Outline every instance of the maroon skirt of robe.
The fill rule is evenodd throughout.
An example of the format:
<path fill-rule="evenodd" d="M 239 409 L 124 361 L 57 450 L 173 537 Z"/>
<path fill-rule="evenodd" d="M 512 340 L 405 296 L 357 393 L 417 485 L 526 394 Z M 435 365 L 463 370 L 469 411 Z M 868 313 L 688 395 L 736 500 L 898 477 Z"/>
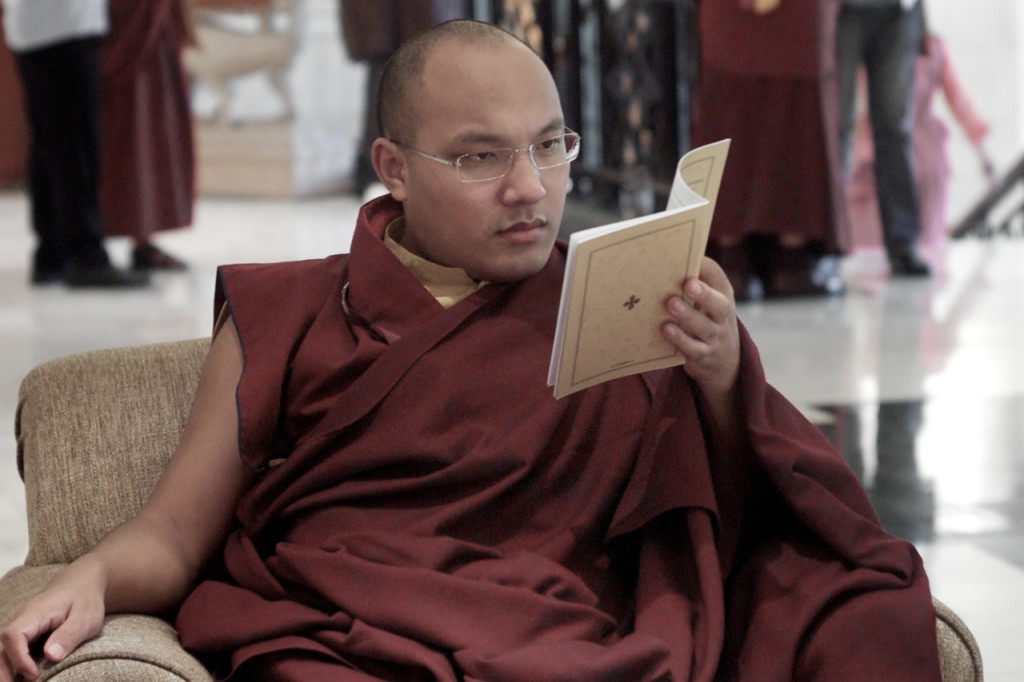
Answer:
<path fill-rule="evenodd" d="M 839 149 L 839 109 L 835 46 L 835 27 L 839 3 L 835 0 L 784 0 L 774 12 L 760 16 L 743 9 L 737 0 L 702 0 L 699 4 L 700 65 L 694 94 L 691 132 L 694 146 L 731 137 L 729 165 L 721 186 L 711 238 L 730 244 L 749 234 L 790 236 L 797 242 L 813 241 L 836 253 L 848 250 L 849 240 Z"/>
<path fill-rule="evenodd" d="M 101 53 L 102 84 L 101 93 L 101 206 L 106 234 L 110 236 L 129 236 L 145 242 L 155 232 L 186 226 L 192 224 L 195 195 L 195 166 L 193 132 L 188 81 L 180 58 L 187 33 L 180 0 L 110 0 L 110 31 L 103 41 Z"/>

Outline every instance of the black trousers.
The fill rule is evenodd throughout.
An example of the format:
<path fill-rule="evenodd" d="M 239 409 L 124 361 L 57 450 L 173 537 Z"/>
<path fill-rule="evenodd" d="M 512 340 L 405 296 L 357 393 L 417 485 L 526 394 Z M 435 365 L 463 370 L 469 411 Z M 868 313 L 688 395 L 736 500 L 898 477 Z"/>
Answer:
<path fill-rule="evenodd" d="M 110 263 L 103 245 L 104 234 L 99 205 L 99 119 L 100 112 L 99 37 L 89 37 L 72 40 L 17 54 L 17 61 L 24 89 L 31 134 L 29 158 L 29 191 L 32 225 L 38 240 L 34 261 L 35 272 L 42 274 L 60 274 L 69 264 L 89 268 Z"/>

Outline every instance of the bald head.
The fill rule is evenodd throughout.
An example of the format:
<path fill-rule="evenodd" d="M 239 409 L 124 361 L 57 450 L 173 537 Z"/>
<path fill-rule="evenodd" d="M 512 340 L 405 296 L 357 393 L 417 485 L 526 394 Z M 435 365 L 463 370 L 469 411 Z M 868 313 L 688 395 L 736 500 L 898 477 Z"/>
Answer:
<path fill-rule="evenodd" d="M 414 139 L 416 131 L 416 113 L 424 88 L 429 85 L 424 79 L 425 67 L 430 57 L 440 48 L 451 46 L 470 48 L 506 48 L 525 51 L 540 61 L 528 46 L 515 36 L 492 24 L 471 20 L 455 20 L 438 25 L 405 42 L 388 61 L 383 72 L 378 97 L 378 122 L 380 133 L 383 137 L 405 141 Z"/>

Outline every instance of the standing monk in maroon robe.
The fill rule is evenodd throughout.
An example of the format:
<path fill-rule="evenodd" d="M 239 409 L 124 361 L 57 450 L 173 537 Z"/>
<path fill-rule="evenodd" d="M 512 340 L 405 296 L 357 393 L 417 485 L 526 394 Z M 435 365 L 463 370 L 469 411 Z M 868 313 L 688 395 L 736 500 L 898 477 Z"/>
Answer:
<path fill-rule="evenodd" d="M 106 235 L 133 238 L 132 266 L 139 270 L 182 270 L 186 264 L 157 247 L 152 238 L 158 232 L 192 224 L 195 195 L 195 167 L 193 131 L 188 82 L 181 55 L 190 33 L 184 0 L 109 0 L 110 32 L 104 39 L 101 51 L 101 207 Z"/>
<path fill-rule="evenodd" d="M 57 660 L 100 629 L 105 612 L 177 610 L 181 641 L 224 680 L 599 680 L 939 680 L 935 617 L 921 560 L 911 545 L 883 533 L 855 476 L 817 430 L 765 382 L 755 348 L 739 324 L 729 279 L 711 259 L 667 301 L 661 333 L 687 360 L 681 368 L 617 379 L 555 401 L 545 382 L 565 261 L 564 245 L 554 244 L 580 137 L 566 128 L 557 90 L 544 63 L 519 40 L 489 24 L 458 20 L 406 42 L 385 69 L 380 100 L 383 136 L 373 144 L 374 167 L 391 194 L 363 206 L 350 254 L 300 262 L 225 267 L 219 271 L 216 332 L 180 446 L 145 509 L 65 570 L 1 630 L 7 673 L 37 674 L 28 646 L 39 639 L 45 656 Z"/>
<path fill-rule="evenodd" d="M 695 146 L 731 137 L 729 169 L 722 181 L 710 251 L 720 260 L 740 298 L 837 294 L 845 288 L 839 270 L 840 256 L 848 250 L 849 239 L 839 151 L 839 101 L 834 37 L 840 0 L 699 0 L 700 65 L 694 99 L 692 139 Z"/>

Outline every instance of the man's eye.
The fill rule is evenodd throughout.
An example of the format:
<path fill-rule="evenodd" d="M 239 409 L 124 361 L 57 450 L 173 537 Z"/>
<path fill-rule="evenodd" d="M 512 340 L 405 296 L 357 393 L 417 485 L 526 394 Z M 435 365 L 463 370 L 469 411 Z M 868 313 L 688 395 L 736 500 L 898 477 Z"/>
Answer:
<path fill-rule="evenodd" d="M 538 143 L 535 148 L 538 148 L 543 151 L 554 151 L 561 147 L 563 141 L 563 137 L 555 137 Z"/>
<path fill-rule="evenodd" d="M 462 157 L 465 162 L 476 164 L 490 163 L 498 159 L 498 156 L 496 152 L 492 150 L 477 152 L 467 154 Z"/>

